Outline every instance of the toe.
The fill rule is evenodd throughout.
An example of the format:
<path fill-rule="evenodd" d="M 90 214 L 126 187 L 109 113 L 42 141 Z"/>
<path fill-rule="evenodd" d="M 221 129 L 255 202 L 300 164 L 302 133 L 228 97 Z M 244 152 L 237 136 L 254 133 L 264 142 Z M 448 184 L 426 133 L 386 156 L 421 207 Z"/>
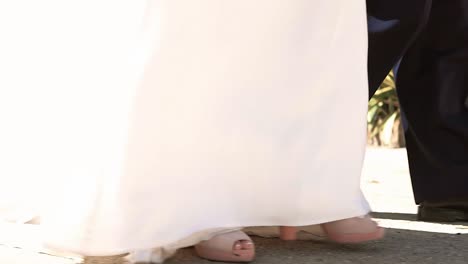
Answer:
<path fill-rule="evenodd" d="M 243 245 L 242 244 L 240 241 L 237 241 L 233 246 L 233 250 L 236 251 L 238 251 L 243 249 Z"/>
<path fill-rule="evenodd" d="M 242 241 L 238 241 L 234 244 L 233 253 L 238 256 L 247 256 L 251 255 L 254 249 L 254 245 L 253 242 L 245 240 L 240 240 Z"/>
<path fill-rule="evenodd" d="M 253 249 L 254 247 L 254 245 L 252 241 L 244 240 L 240 242 L 240 243 L 242 247 L 242 249 L 247 250 Z"/>

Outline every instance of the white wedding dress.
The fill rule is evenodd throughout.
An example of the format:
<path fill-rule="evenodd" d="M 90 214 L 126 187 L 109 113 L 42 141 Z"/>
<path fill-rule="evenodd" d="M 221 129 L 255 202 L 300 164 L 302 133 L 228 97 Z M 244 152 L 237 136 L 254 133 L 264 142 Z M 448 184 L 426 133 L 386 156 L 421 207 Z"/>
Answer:
<path fill-rule="evenodd" d="M 365 0 L 148 0 L 144 1 L 53 1 L 55 5 L 40 1 L 19 16 L 10 15 L 10 23 L 24 30 L 20 36 L 11 30 L 10 48 L 1 52 L 15 65 L 6 65 L 2 70 L 8 73 L 1 83 L 2 131 L 0 135 L 2 166 L 1 173 L 9 177 L 25 175 L 47 179 L 47 207 L 43 209 L 46 242 L 50 247 L 87 255 L 111 255 L 148 249 L 170 250 L 193 244 L 216 233 L 243 226 L 308 225 L 363 215 L 370 209 L 360 190 L 360 177 L 366 137 L 367 85 L 367 42 Z"/>

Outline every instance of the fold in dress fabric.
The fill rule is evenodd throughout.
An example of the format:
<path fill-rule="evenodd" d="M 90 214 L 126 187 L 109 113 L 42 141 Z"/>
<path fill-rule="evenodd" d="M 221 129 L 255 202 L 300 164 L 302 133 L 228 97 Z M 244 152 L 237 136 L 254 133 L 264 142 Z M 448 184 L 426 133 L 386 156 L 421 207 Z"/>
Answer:
<path fill-rule="evenodd" d="M 360 177 L 366 139 L 367 83 L 367 43 L 365 2 L 341 0 L 196 0 L 155 0 L 148 1 L 105 4 L 93 2 L 62 3 L 38 10 L 44 11 L 31 27 L 42 32 L 37 42 L 14 48 L 21 51 L 32 45 L 38 53 L 28 50 L 34 57 L 36 65 L 22 71 L 20 84 L 10 79 L 10 86 L 19 88 L 1 99 L 10 105 L 9 114 L 5 116 L 9 139 L 2 138 L 12 150 L 25 155 L 5 155 L 5 159 L 20 165 L 3 168 L 8 175 L 29 174 L 49 180 L 47 207 L 43 209 L 46 242 L 49 246 L 86 255 L 111 255 L 145 249 L 172 249 L 193 244 L 214 234 L 242 226 L 310 225 L 367 214 L 369 208 L 360 190 Z"/>

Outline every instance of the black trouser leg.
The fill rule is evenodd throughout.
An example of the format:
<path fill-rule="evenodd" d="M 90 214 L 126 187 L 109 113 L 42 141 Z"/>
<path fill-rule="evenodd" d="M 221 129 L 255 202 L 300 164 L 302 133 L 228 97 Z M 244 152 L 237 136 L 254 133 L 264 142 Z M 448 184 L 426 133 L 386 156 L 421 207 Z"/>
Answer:
<path fill-rule="evenodd" d="M 408 121 L 408 128 L 406 132 L 406 138 L 410 169 L 416 203 L 425 201 L 434 202 L 441 202 L 455 200 L 468 200 L 468 109 L 465 105 L 468 95 L 468 0 L 434 0 L 428 25 L 407 52 L 402 61 L 398 73 L 397 83 L 400 100 Z"/>
<path fill-rule="evenodd" d="M 368 61 L 369 81 L 369 95 L 371 98 L 379 86 L 392 68 L 401 58 L 410 45 L 415 39 L 418 34 L 423 28 L 428 16 L 432 0 L 367 0 L 369 39 L 369 57 Z"/>

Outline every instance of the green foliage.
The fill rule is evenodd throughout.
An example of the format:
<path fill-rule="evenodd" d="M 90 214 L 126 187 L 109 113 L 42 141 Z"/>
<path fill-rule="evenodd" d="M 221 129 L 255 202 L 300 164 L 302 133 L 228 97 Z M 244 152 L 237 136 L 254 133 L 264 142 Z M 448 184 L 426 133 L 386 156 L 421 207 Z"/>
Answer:
<path fill-rule="evenodd" d="M 369 101 L 368 108 L 367 122 L 368 122 L 369 141 L 376 145 L 392 145 L 392 140 L 395 136 L 398 138 L 404 136 L 399 134 L 395 135 L 395 133 L 399 133 L 400 119 L 400 107 L 395 87 L 395 79 L 393 73 L 390 73 L 386 78 L 371 100 Z M 396 125 L 398 129 L 395 129 Z"/>

